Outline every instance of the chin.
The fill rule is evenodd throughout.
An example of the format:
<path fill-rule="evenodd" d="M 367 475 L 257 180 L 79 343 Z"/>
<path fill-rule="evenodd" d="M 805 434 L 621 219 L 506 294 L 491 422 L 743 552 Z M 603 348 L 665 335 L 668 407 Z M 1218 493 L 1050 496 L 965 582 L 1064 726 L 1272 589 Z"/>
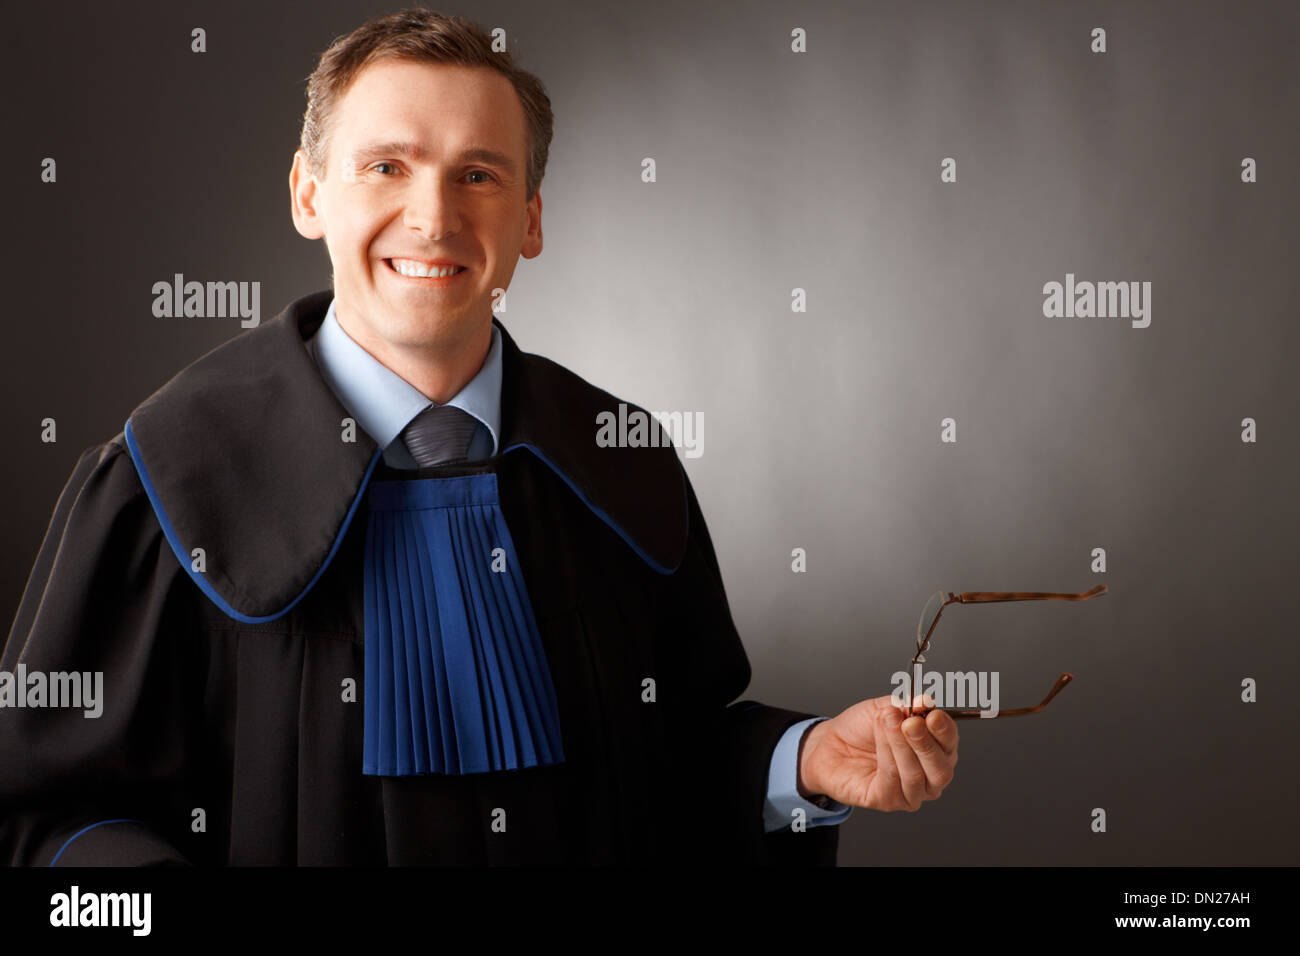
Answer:
<path fill-rule="evenodd" d="M 391 343 L 407 347 L 433 347 L 457 343 L 464 339 L 471 331 L 470 324 L 457 317 L 448 318 L 428 317 L 412 318 L 408 320 L 389 323 L 385 331 L 389 333 L 386 337 Z"/>

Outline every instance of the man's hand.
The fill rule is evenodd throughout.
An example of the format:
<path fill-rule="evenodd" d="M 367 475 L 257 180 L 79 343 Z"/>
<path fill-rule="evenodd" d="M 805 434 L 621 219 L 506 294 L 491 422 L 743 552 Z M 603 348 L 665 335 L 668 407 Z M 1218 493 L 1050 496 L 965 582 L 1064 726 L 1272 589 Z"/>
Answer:
<path fill-rule="evenodd" d="M 824 794 L 843 804 L 885 811 L 919 809 L 924 801 L 937 799 L 954 777 L 959 737 L 955 721 L 942 711 L 932 709 L 933 699 L 916 697 L 913 717 L 903 720 L 903 711 L 889 695 L 860 702 L 835 717 L 814 725 L 805 741 L 799 764 L 799 791 L 809 795 Z"/>

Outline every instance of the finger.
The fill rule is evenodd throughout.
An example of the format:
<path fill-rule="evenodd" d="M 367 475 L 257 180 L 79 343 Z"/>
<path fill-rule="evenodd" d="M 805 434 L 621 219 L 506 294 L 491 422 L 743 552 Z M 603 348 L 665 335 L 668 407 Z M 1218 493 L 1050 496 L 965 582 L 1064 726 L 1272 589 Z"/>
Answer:
<path fill-rule="evenodd" d="M 922 715 L 926 712 L 934 709 L 936 705 L 933 697 L 928 694 L 917 695 L 913 699 L 913 714 L 919 711 Z"/>
<path fill-rule="evenodd" d="M 926 725 L 944 753 L 953 758 L 955 764 L 957 754 L 959 735 L 957 723 L 951 716 L 942 711 L 932 711 L 925 719 Z"/>
<path fill-rule="evenodd" d="M 921 723 L 921 718 L 914 717 L 900 723 L 896 718 L 887 728 L 887 738 L 896 764 L 903 796 L 909 810 L 916 810 L 929 795 L 927 775 L 909 741 L 904 736 L 901 724 Z"/>
<path fill-rule="evenodd" d="M 953 768 L 956 761 L 955 754 L 947 754 L 931 732 L 927 722 L 929 718 L 915 717 L 904 722 L 902 728 L 908 743 L 925 775 L 927 799 L 936 799 L 953 778 Z M 952 721 L 947 715 L 943 715 L 947 720 Z"/>
<path fill-rule="evenodd" d="M 882 805 L 878 808 L 887 811 L 897 809 L 903 800 L 902 785 L 892 746 L 889 743 L 890 723 L 891 719 L 897 723 L 900 719 L 900 711 L 892 708 L 882 712 L 876 719 L 876 755 L 877 759 L 876 776 L 881 788 Z"/>

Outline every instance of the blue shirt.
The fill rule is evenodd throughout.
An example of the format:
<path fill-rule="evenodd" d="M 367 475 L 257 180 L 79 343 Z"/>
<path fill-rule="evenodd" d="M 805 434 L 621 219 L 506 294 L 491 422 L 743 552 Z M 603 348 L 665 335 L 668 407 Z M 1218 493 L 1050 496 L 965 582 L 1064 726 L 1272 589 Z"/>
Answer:
<path fill-rule="evenodd" d="M 373 357 L 342 329 L 337 318 L 333 300 L 318 333 L 306 344 L 325 381 L 362 429 L 382 448 L 385 462 L 392 467 L 410 469 L 418 466 L 399 436 L 413 418 L 434 403 L 420 391 Z M 764 815 L 765 829 L 769 833 L 792 825 L 794 809 L 804 810 L 807 826 L 839 824 L 849 816 L 853 808 L 836 803 L 826 811 L 802 798 L 796 790 L 798 745 L 804 730 L 821 718 L 810 718 L 789 727 L 774 750 L 770 765 Z M 502 348 L 499 331 L 493 324 L 488 354 L 479 372 L 447 403 L 460 408 L 479 421 L 466 456 L 471 462 L 498 454 L 502 368 Z"/>

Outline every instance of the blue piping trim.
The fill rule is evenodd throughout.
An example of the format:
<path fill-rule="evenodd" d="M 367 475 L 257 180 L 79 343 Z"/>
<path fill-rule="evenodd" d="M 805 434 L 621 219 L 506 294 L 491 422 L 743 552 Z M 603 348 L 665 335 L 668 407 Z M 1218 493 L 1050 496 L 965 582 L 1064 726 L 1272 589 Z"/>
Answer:
<path fill-rule="evenodd" d="M 228 616 L 243 623 L 255 624 L 273 621 L 287 614 L 306 596 L 331 563 L 358 509 L 371 476 L 382 455 L 382 449 L 377 449 L 367 469 L 352 503 L 335 540 L 321 567 L 296 598 L 278 612 L 264 616 L 251 616 L 240 613 L 221 597 L 202 573 L 193 571 L 191 559 L 165 512 L 156 490 L 149 476 L 134 436 L 131 422 L 128 418 L 124 431 L 127 447 L 166 538 L 182 567 L 200 589 Z"/>
<path fill-rule="evenodd" d="M 669 575 L 674 573 L 680 565 L 669 568 L 662 565 L 645 552 L 627 532 L 621 527 L 604 511 L 595 505 L 577 486 L 564 471 L 535 446 L 527 443 L 517 443 L 504 450 L 502 454 L 518 448 L 526 448 L 532 452 L 555 472 L 586 505 L 594 513 L 622 538 L 644 562 L 661 575 Z M 685 493 L 684 476 L 683 478 L 683 496 Z"/>
<path fill-rule="evenodd" d="M 86 832 L 99 826 L 122 822 L 129 822 L 142 823 L 142 821 L 125 818 L 118 818 L 98 822 L 87 826 L 68 838 L 58 852 L 51 861 L 49 865 L 51 868 L 55 865 L 62 854 L 73 841 Z"/>

